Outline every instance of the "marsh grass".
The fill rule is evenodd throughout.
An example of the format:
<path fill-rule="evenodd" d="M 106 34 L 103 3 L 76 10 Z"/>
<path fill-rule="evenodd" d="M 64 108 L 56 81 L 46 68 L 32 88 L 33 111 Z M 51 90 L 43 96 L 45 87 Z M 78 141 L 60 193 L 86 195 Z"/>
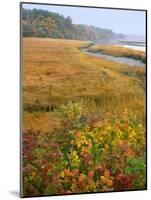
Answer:
<path fill-rule="evenodd" d="M 69 101 L 76 102 L 81 102 L 86 105 L 87 114 L 91 113 L 110 112 L 115 114 L 119 114 L 126 108 L 137 114 L 142 115 L 145 109 L 145 68 L 141 67 L 129 67 L 128 65 L 117 63 L 100 58 L 98 58 L 87 55 L 80 51 L 80 48 L 87 47 L 89 46 L 89 42 L 72 40 L 50 39 L 28 38 L 23 38 L 23 88 L 24 110 L 28 112 L 53 112 L 54 109 L 65 103 L 66 105 Z M 116 49 L 116 52 L 122 53 L 121 49 L 117 48 L 111 48 L 111 52 Z M 138 51 L 133 50 L 129 53 L 138 54 Z M 91 46 L 90 49 L 95 49 L 97 46 Z M 105 48 L 109 50 L 109 46 Z M 127 48 L 125 52 L 129 52 Z"/>
<path fill-rule="evenodd" d="M 94 45 L 89 47 L 89 50 L 93 52 L 100 52 L 110 55 L 118 57 L 125 57 L 132 58 L 140 60 L 145 63 L 146 61 L 146 57 L 144 52 L 143 51 L 135 50 L 128 48 L 119 46 L 105 45 Z"/>

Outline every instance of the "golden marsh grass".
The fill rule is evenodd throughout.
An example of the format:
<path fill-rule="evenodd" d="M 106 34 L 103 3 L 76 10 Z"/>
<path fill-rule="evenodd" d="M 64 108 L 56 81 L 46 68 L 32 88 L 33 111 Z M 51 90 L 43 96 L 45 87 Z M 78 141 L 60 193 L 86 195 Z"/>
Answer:
<path fill-rule="evenodd" d="M 51 39 L 29 38 L 24 38 L 23 41 L 23 103 L 27 110 L 33 108 L 34 111 L 37 104 L 44 108 L 49 106 L 53 108 L 56 108 L 62 104 L 67 103 L 70 101 L 75 102 L 82 102 L 86 106 L 88 114 L 92 113 L 109 112 L 116 114 L 121 113 L 126 108 L 132 112 L 141 115 L 144 113 L 145 107 L 145 68 L 141 67 L 130 67 L 126 65 L 106 60 L 102 58 L 93 57 L 80 51 L 80 48 L 87 47 L 90 43 L 83 41 L 71 40 Z M 120 47 L 115 48 L 109 47 L 103 47 L 105 50 L 114 54 L 127 54 L 122 52 Z M 27 112 L 25 115 L 26 126 L 30 128 L 30 123 L 27 123 L 27 118 L 32 116 Z M 136 56 L 139 52 L 132 50 L 131 52 Z M 45 117 L 49 118 L 47 114 Z M 96 48 L 95 46 L 90 49 Z M 43 110 L 39 110 L 40 113 Z"/>

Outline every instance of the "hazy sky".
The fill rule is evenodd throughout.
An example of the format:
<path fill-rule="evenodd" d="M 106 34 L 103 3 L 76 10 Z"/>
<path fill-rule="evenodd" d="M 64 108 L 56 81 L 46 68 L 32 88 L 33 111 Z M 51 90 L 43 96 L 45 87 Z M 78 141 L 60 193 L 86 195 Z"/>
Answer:
<path fill-rule="evenodd" d="M 79 7 L 56 6 L 48 5 L 27 4 L 23 4 L 23 8 L 34 9 L 34 8 L 46 10 L 58 13 L 65 16 L 65 17 L 69 16 L 72 18 L 72 22 L 75 24 L 82 24 L 93 25 L 97 27 L 106 28 L 110 29 L 117 33 L 131 34 L 138 35 L 145 35 L 145 12 L 143 11 L 120 10 L 110 9 L 87 8 Z"/>

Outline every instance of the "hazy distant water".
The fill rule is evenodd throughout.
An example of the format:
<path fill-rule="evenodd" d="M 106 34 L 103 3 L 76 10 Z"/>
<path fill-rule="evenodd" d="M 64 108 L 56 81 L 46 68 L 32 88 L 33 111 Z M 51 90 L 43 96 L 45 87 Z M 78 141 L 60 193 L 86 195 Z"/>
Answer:
<path fill-rule="evenodd" d="M 130 48 L 136 50 L 145 51 L 146 50 L 146 46 L 142 46 L 130 45 L 122 45 L 123 47 Z"/>
<path fill-rule="evenodd" d="M 135 50 L 146 51 L 146 43 L 145 42 L 131 41 L 121 41 L 121 43 L 120 41 L 118 45 L 121 46 L 128 48 L 134 49 Z"/>

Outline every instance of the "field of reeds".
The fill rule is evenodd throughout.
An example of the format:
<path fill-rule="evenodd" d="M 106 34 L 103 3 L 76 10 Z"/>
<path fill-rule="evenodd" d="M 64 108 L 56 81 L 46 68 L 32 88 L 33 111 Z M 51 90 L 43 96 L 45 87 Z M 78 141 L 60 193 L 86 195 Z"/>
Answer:
<path fill-rule="evenodd" d="M 146 87 L 145 82 L 146 72 L 144 67 L 130 67 L 126 65 L 91 56 L 80 51 L 80 48 L 88 47 L 89 43 L 85 41 L 53 39 L 27 38 L 23 38 L 23 43 L 22 67 L 23 95 L 23 196 L 62 194 L 90 192 L 97 192 L 127 190 L 146 189 L 146 126 Z M 135 56 L 138 52 L 133 50 L 131 53 Z"/>

